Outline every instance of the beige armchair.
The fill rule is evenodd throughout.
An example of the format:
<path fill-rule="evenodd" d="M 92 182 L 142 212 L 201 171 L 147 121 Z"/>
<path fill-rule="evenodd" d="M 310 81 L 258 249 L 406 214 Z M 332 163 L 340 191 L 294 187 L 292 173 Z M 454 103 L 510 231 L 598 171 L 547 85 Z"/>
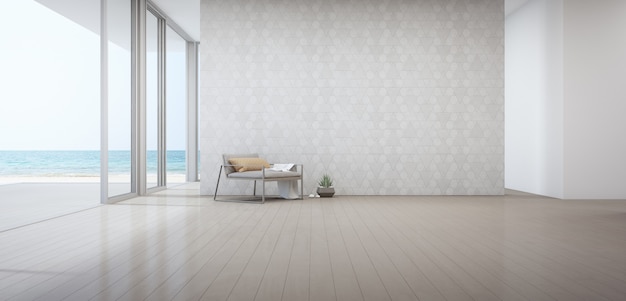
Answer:
<path fill-rule="evenodd" d="M 303 164 L 294 164 L 290 170 L 286 171 L 277 171 L 272 169 L 273 164 L 269 164 L 264 160 L 259 158 L 258 154 L 223 154 L 223 163 L 220 167 L 214 197 L 214 201 L 226 201 L 247 202 L 264 203 L 266 198 L 265 189 L 266 182 L 300 181 L 300 187 L 299 199 L 303 199 Z M 224 171 L 224 176 L 230 180 L 241 180 L 254 181 L 254 188 L 253 193 L 254 199 L 250 200 L 240 200 L 224 199 L 218 200 L 217 196 L 219 185 L 221 179 L 222 171 Z M 256 187 L 257 181 L 261 181 L 261 195 L 259 199 L 256 195 Z"/>

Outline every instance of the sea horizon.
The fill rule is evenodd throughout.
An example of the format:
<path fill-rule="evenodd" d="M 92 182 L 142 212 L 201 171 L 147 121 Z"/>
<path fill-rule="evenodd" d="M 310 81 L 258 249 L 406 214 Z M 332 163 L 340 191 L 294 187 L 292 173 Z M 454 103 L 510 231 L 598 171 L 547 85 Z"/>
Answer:
<path fill-rule="evenodd" d="M 0 150 L 0 177 L 100 177 L 100 150 Z M 109 175 L 126 175 L 130 173 L 130 150 L 110 150 L 109 155 Z M 186 174 L 186 152 L 182 150 L 167 150 L 166 155 L 166 165 L 168 174 Z M 148 173 L 156 173 L 157 167 L 157 151 L 147 151 L 147 163 Z"/>

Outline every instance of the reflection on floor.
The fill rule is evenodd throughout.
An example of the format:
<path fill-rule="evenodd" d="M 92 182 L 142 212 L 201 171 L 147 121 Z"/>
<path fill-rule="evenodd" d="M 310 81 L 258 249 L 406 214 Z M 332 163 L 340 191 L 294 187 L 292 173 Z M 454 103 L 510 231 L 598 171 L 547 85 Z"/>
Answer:
<path fill-rule="evenodd" d="M 13 183 L 0 185 L 0 231 L 11 229 L 91 208 L 100 206 L 100 184 L 96 182 L 43 182 L 39 183 L 27 182 L 25 183 Z M 128 193 L 130 189 L 130 183 L 110 183 L 109 188 L 109 195 L 117 195 Z M 181 183 L 176 183 L 171 186 L 181 185 Z"/>
<path fill-rule="evenodd" d="M 14 228 L 94 207 L 100 205 L 100 183 L 20 183 L 18 184 L 12 184 L 0 185 L 0 231 Z"/>

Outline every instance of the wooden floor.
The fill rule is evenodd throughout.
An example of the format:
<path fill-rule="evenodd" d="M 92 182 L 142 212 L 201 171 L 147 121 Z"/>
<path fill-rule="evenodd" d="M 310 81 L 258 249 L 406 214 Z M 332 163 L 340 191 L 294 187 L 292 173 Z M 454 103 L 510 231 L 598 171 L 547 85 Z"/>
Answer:
<path fill-rule="evenodd" d="M 197 186 L 189 185 L 114 205 L 102 206 L 0 233 L 0 299 L 17 300 L 361 300 L 626 300 L 626 201 L 565 201 L 520 194 L 497 197 L 379 197 L 343 196 L 290 201 L 270 200 L 263 205 L 219 202 L 198 195 Z"/>

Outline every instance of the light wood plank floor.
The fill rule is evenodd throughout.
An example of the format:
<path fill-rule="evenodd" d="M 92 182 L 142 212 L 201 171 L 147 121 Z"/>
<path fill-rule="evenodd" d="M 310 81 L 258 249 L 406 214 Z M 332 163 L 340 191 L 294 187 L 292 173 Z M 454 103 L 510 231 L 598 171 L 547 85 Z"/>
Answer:
<path fill-rule="evenodd" d="M 460 197 L 444 196 L 386 197 L 342 196 L 291 201 L 270 199 L 265 205 L 218 202 L 199 195 L 196 183 L 116 204 L 101 206 L 0 233 L 0 299 L 7 300 L 626 300 L 626 201 L 586 200 L 558 200 L 513 192 L 506 196 L 482 196 Z"/>

